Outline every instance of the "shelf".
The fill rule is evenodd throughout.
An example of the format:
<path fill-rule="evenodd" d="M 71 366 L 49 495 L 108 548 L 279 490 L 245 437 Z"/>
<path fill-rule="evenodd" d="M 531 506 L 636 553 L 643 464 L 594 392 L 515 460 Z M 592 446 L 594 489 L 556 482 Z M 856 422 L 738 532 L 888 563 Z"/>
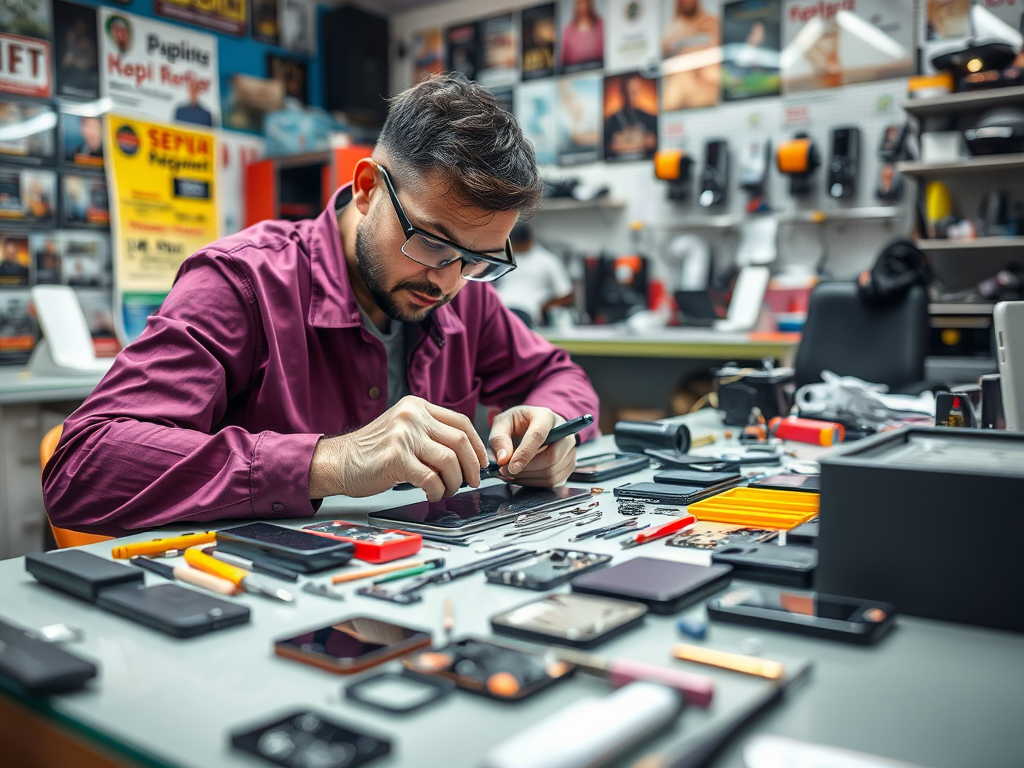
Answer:
<path fill-rule="evenodd" d="M 950 315 L 985 316 L 991 316 L 993 312 L 994 303 L 951 303 L 931 303 L 928 308 L 929 314 L 933 316 Z"/>
<path fill-rule="evenodd" d="M 979 91 L 951 94 L 942 96 L 907 100 L 902 105 L 904 111 L 917 117 L 983 109 L 1014 101 L 1024 101 L 1024 86 L 1017 86 Z"/>
<path fill-rule="evenodd" d="M 773 215 L 778 224 L 790 225 L 881 220 L 896 219 L 902 215 L 902 209 L 895 207 L 874 206 L 843 209 L 779 212 Z M 748 215 L 720 214 L 701 217 L 689 217 L 664 224 L 646 225 L 645 229 L 667 232 L 680 232 L 703 229 L 738 229 L 746 223 L 773 216 L 769 214 L 752 214 Z"/>
<path fill-rule="evenodd" d="M 972 240 L 924 239 L 914 241 L 917 247 L 926 252 L 977 252 L 1024 251 L 1024 237 L 985 237 Z"/>
<path fill-rule="evenodd" d="M 538 213 L 565 211 L 602 209 L 621 209 L 625 208 L 625 202 L 604 197 L 584 201 L 568 198 L 543 198 Z"/>
<path fill-rule="evenodd" d="M 1011 171 L 1024 169 L 1024 153 L 982 156 L 953 161 L 935 163 L 931 162 L 907 161 L 897 163 L 897 169 L 904 175 L 915 177 L 926 177 L 974 174 L 995 171 Z"/>

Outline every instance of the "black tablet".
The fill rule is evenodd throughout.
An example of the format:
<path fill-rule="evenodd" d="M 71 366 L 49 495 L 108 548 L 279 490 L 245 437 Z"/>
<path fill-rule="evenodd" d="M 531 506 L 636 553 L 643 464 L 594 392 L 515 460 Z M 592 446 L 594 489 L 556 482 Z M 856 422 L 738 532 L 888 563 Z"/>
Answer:
<path fill-rule="evenodd" d="M 465 491 L 437 502 L 425 501 L 369 514 L 369 523 L 416 532 L 470 532 L 488 529 L 526 512 L 557 510 L 577 504 L 590 494 L 588 489 L 562 487 L 551 489 L 537 489 L 508 484 L 501 484 Z"/>

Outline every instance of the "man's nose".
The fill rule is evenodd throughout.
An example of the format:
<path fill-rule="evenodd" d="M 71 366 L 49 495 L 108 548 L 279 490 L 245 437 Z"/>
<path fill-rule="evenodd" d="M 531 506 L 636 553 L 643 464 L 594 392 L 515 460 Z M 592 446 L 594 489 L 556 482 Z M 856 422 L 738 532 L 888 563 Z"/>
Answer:
<path fill-rule="evenodd" d="M 457 261 L 441 269 L 428 270 L 428 278 L 445 296 L 450 295 L 456 291 L 461 285 L 464 280 L 461 273 L 463 266 L 462 261 Z"/>

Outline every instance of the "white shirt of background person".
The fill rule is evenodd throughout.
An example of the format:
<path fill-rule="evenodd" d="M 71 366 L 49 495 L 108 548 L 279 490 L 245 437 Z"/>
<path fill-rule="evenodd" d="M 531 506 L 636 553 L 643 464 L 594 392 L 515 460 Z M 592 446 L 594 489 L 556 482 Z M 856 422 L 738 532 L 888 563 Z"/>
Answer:
<path fill-rule="evenodd" d="M 520 310 L 528 314 L 536 327 L 542 320 L 542 310 L 553 301 L 571 297 L 573 293 L 573 284 L 561 259 L 535 241 L 530 241 L 529 250 L 515 250 L 516 268 L 494 283 L 500 298 L 507 307 Z"/>

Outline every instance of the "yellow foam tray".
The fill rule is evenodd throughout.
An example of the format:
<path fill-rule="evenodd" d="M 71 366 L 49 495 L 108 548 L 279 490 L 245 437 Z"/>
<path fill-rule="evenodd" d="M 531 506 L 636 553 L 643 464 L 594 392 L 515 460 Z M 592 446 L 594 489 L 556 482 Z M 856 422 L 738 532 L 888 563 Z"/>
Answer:
<path fill-rule="evenodd" d="M 716 522 L 760 528 L 772 528 L 788 530 L 817 517 L 820 504 L 819 493 L 741 487 L 732 489 L 687 506 L 687 510 L 703 521 Z"/>

